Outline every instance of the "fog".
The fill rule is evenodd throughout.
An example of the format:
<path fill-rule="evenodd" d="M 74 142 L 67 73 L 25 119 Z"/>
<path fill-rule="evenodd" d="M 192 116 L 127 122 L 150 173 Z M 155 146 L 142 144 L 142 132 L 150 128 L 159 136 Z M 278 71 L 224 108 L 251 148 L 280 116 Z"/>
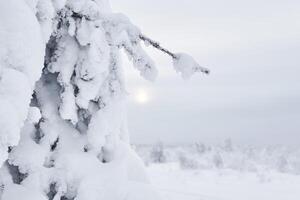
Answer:
<path fill-rule="evenodd" d="M 229 137 L 235 142 L 257 144 L 279 144 L 300 145 L 300 139 L 300 23 L 300 1 L 239 1 L 229 0 L 197 1 L 193 0 L 179 1 L 166 0 L 162 1 L 130 0 L 126 1 L 112 0 L 112 6 L 115 11 L 121 11 L 130 17 L 132 21 L 140 27 L 145 34 L 154 39 L 160 41 L 162 45 L 175 52 L 186 52 L 194 56 L 199 63 L 210 68 L 211 74 L 207 76 L 200 74 L 185 82 L 172 68 L 171 58 L 148 47 L 148 51 L 153 57 L 160 72 L 158 79 L 153 83 L 143 80 L 124 57 L 125 68 L 127 75 L 129 126 L 133 143 L 150 143 L 161 141 L 168 143 L 189 143 L 197 141 L 217 142 Z"/>

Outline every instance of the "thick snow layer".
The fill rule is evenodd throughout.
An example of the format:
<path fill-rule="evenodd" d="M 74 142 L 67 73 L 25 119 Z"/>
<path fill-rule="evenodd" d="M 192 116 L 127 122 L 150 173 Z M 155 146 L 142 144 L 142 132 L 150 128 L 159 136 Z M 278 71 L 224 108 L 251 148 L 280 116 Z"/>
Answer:
<path fill-rule="evenodd" d="M 27 122 L 35 124 L 38 123 L 41 118 L 41 113 L 39 109 L 40 108 L 34 107 L 30 107 L 28 113 Z"/>
<path fill-rule="evenodd" d="M 54 182 L 56 191 L 54 195 L 55 200 L 65 196 L 71 199 L 75 197 L 78 200 L 95 200 L 100 198 L 107 199 L 134 200 L 138 200 L 144 193 L 148 194 L 149 200 L 159 200 L 145 173 L 144 165 L 141 160 L 131 148 L 127 140 L 120 140 L 117 135 L 109 135 L 106 131 L 101 129 L 98 136 L 102 136 L 100 133 L 106 134 L 104 137 L 105 143 L 98 145 L 103 145 L 103 150 L 106 154 L 102 158 L 92 150 L 88 152 L 84 151 L 89 135 L 82 135 L 69 123 L 60 118 L 58 109 L 60 102 L 60 98 L 59 93 L 60 87 L 55 75 L 48 74 L 37 83 L 36 95 L 41 105 L 43 120 L 40 121 L 40 130 L 44 135 L 37 144 L 36 140 L 35 129 L 34 125 L 39 117 L 38 111 L 34 108 L 30 108 L 29 117 L 22 130 L 19 145 L 15 147 L 9 155 L 8 163 L 14 166 L 18 166 L 20 173 L 26 174 L 26 178 L 21 182 L 21 186 L 12 185 L 8 180 L 10 175 L 4 168 L 0 170 L 0 184 L 5 183 L 3 198 L 14 199 L 11 189 L 22 194 L 31 191 L 29 195 L 32 199 L 41 198 L 50 191 L 49 185 Z M 123 114 L 114 113 L 123 109 L 118 106 L 113 104 L 98 114 L 103 114 L 108 121 L 103 121 L 108 131 L 112 131 L 116 134 L 124 131 Z M 53 147 L 56 142 L 56 148 Z M 106 162 L 102 162 L 103 158 Z M 29 120 L 31 118 L 36 120 Z"/>
<path fill-rule="evenodd" d="M 24 1 L 12 0 L 8 1 L 4 0 L 0 0 L 0 102 L 0 111 L 1 109 L 0 124 L 1 128 L 0 133 L 0 165 L 7 157 L 6 153 L 8 146 L 13 146 L 17 144 L 19 140 L 19 132 L 26 118 L 33 89 L 35 82 L 39 79 L 44 62 L 45 44 L 41 33 L 41 29 L 34 12 L 30 8 Z"/>
<path fill-rule="evenodd" d="M 5 192 L 4 192 L 2 197 L 1 200 L 21 200 L 19 199 L 26 200 L 47 200 L 47 198 L 45 196 L 41 195 L 40 194 L 28 189 L 25 187 L 21 185 L 11 184 L 6 187 Z"/>
<path fill-rule="evenodd" d="M 164 200 L 300 200 L 300 192 L 299 188 L 300 182 L 300 176 L 294 175 L 284 174 L 276 172 L 268 172 L 263 174 L 259 174 L 246 172 L 239 172 L 231 170 L 182 170 L 178 164 L 174 163 L 170 163 L 166 164 L 153 164 L 146 168 L 152 183 L 159 192 Z"/>
<path fill-rule="evenodd" d="M 13 0 L 9 1 L 1 0 L 0 5 L 1 12 L 0 13 L 0 45 L 1 49 L 0 52 L 1 64 L 1 68 L 5 67 L 10 67 L 15 69 L 23 73 L 28 76 L 31 87 L 33 87 L 34 82 L 40 77 L 41 73 L 41 69 L 43 66 L 45 50 L 45 45 L 42 38 L 41 33 L 40 25 L 39 25 L 34 13 L 32 11 L 23 1 Z"/>
<path fill-rule="evenodd" d="M 194 59 L 194 58 L 187 54 L 183 53 L 177 53 L 175 56 L 177 57 L 173 59 L 173 65 L 175 70 L 179 73 L 180 73 L 183 79 L 188 79 L 196 72 L 202 71 L 203 72 L 208 73 L 206 69 L 200 66 Z"/>

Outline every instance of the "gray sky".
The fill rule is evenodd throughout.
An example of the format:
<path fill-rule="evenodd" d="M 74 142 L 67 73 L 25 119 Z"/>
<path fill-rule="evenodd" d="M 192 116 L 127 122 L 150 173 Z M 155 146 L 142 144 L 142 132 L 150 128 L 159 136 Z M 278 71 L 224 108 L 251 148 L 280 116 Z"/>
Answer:
<path fill-rule="evenodd" d="M 194 0 L 175 1 L 171 0 L 111 0 L 114 11 L 123 12 L 149 36 L 156 40 L 160 41 L 162 45 L 176 52 L 186 52 L 194 56 L 199 63 L 210 68 L 212 72 L 210 76 L 197 75 L 188 81 L 184 81 L 172 68 L 171 60 L 166 56 L 150 48 L 146 49 L 154 59 L 160 72 L 159 77 L 155 83 L 150 83 L 142 79 L 125 59 L 128 83 L 128 89 L 130 94 L 128 104 L 129 126 L 133 143 L 151 143 L 159 140 L 170 143 L 184 143 L 197 141 L 214 142 L 231 137 L 235 142 L 265 144 L 300 144 L 300 0 L 282 0 L 212 0 L 208 1 Z"/>

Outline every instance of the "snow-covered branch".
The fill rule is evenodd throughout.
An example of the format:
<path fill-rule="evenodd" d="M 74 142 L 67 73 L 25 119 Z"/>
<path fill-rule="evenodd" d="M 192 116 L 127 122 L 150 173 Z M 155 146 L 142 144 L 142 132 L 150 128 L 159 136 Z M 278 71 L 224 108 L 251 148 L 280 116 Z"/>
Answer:
<path fill-rule="evenodd" d="M 199 72 L 206 74 L 210 73 L 209 69 L 206 68 L 199 65 L 192 56 L 184 53 L 174 53 L 167 49 L 161 46 L 160 43 L 152 39 L 141 33 L 141 31 L 133 24 L 130 21 L 125 15 L 118 13 L 112 13 L 104 15 L 97 16 L 102 19 L 104 26 L 110 34 L 114 36 L 114 40 L 118 41 L 121 40 L 122 42 L 118 46 L 123 48 L 127 54 L 133 62 L 134 66 L 141 72 L 140 74 L 145 78 L 149 80 L 154 80 L 157 73 L 154 64 L 150 58 L 143 50 L 138 44 L 140 40 L 145 42 L 148 45 L 150 45 L 162 52 L 170 56 L 173 60 L 174 69 L 181 74 L 184 79 L 190 78 L 194 73 Z M 72 11 L 72 17 L 76 19 L 84 19 L 88 21 L 92 21 L 91 17 L 83 14 Z M 119 38 L 123 36 L 124 30 L 128 38 L 125 43 L 124 40 Z M 149 73 L 149 76 L 145 75 Z"/>
<path fill-rule="evenodd" d="M 183 68 L 189 68 L 193 70 L 191 71 L 197 72 L 201 72 L 207 74 L 211 73 L 210 72 L 209 69 L 206 68 L 201 66 L 190 56 L 186 54 L 180 53 L 173 53 L 167 49 L 161 46 L 159 42 L 153 40 L 146 36 L 142 34 L 139 35 L 140 39 L 146 43 L 163 52 L 172 57 L 174 64 L 175 69 L 178 70 L 179 70 L 179 68 L 185 69 Z M 179 67 L 179 63 L 181 65 L 182 63 L 182 66 Z"/>

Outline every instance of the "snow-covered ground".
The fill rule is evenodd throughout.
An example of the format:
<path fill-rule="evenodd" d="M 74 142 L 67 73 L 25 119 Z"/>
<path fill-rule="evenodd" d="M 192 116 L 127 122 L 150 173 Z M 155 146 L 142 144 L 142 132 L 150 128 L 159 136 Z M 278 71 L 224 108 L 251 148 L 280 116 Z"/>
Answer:
<path fill-rule="evenodd" d="M 163 164 L 150 164 L 147 168 L 148 173 L 153 184 L 160 193 L 164 200 L 300 200 L 300 176 L 272 171 L 262 173 L 246 172 L 239 172 L 235 170 L 224 170 L 220 169 L 216 170 L 187 169 L 183 169 L 176 163 L 167 163 Z"/>
<path fill-rule="evenodd" d="M 201 143 L 177 146 L 168 146 L 161 143 L 153 145 L 137 145 L 136 150 L 147 166 L 147 171 L 154 186 L 160 193 L 164 200 L 300 200 L 300 153 L 299 148 L 286 147 L 282 146 L 265 146 L 259 147 L 235 145 L 229 139 L 221 144 L 210 145 Z"/>

